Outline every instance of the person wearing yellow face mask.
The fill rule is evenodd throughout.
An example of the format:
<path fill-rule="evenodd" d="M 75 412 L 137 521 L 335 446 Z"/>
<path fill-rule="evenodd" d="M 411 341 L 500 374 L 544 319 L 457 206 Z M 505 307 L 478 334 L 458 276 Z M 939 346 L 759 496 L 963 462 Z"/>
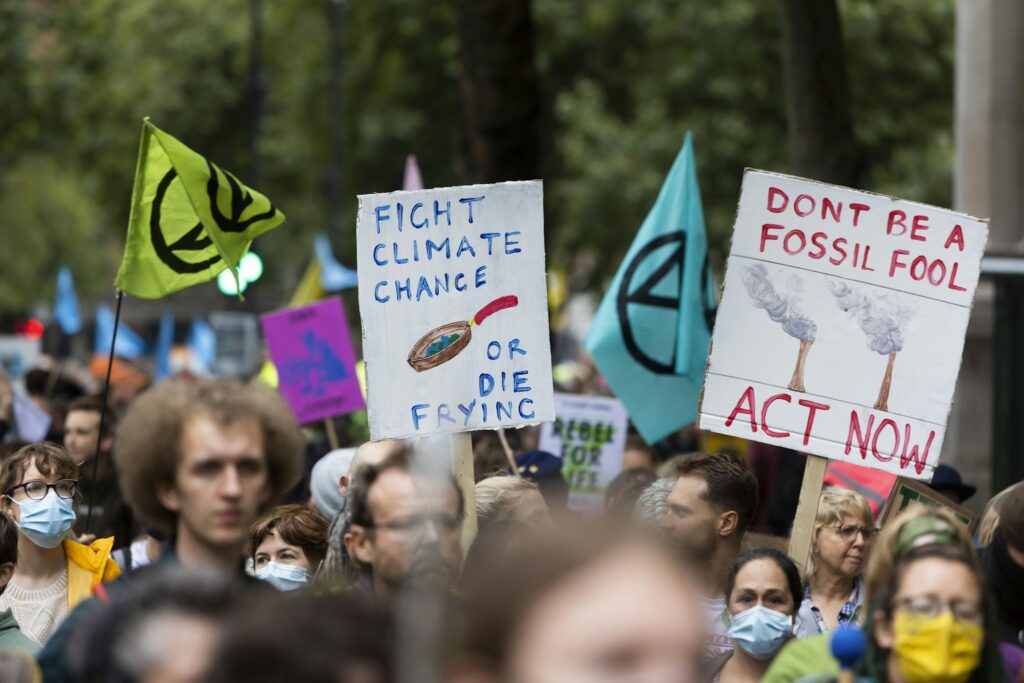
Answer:
<path fill-rule="evenodd" d="M 993 683 L 1004 680 L 988 622 L 983 575 L 967 532 L 948 512 L 916 506 L 900 515 L 882 530 L 866 571 L 866 618 L 867 653 L 856 669 L 859 680 L 892 683 Z M 807 680 L 828 681 L 838 674 L 838 666 L 828 653 L 828 634 L 807 638 L 784 648 L 762 680 L 771 683 Z"/>

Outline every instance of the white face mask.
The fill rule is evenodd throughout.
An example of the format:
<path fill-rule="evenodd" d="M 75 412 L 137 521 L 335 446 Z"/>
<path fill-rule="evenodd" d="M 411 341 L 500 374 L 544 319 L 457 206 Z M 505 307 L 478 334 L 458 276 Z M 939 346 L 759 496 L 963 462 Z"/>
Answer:
<path fill-rule="evenodd" d="M 305 587 L 309 583 L 307 571 L 301 567 L 292 565 L 282 564 L 272 561 L 253 572 L 256 577 L 269 583 L 280 591 L 292 591 Z"/>

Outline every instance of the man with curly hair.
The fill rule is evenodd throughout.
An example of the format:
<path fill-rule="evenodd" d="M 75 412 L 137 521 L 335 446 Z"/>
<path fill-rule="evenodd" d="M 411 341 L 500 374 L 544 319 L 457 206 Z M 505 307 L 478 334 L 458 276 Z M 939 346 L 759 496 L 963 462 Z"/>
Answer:
<path fill-rule="evenodd" d="M 242 553 L 251 526 L 259 515 L 275 503 L 301 477 L 303 438 L 288 408 L 277 392 L 260 384 L 246 385 L 230 380 L 209 380 L 197 382 L 167 381 L 136 398 L 119 425 L 114 452 L 115 465 L 126 501 L 145 525 L 164 533 L 169 539 L 158 564 L 177 563 L 187 568 L 212 567 L 227 574 L 244 575 Z M 73 628 L 89 628 L 90 612 L 95 606 L 85 602 L 53 636 L 39 658 L 47 682 L 65 680 L 64 645 Z M 119 589 L 112 583 L 111 594 Z"/>

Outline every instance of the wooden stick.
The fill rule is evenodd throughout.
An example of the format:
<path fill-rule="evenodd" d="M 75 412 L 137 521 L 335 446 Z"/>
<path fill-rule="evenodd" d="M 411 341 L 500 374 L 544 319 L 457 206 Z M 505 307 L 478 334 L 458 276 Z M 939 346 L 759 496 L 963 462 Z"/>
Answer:
<path fill-rule="evenodd" d="M 477 532 L 477 526 L 474 463 L 471 433 L 457 433 L 452 435 L 452 462 L 456 480 L 462 492 L 465 505 L 465 511 L 462 530 L 462 544 L 464 553 L 468 552 Z"/>
<path fill-rule="evenodd" d="M 815 518 L 823 486 L 825 473 L 829 460 L 823 457 L 808 454 L 797 509 L 790 537 L 788 553 L 803 574 L 806 570 L 813 538 Z"/>
<path fill-rule="evenodd" d="M 515 462 L 514 454 L 509 444 L 504 428 L 497 429 L 497 434 L 502 447 L 514 476 L 521 477 Z"/>
<path fill-rule="evenodd" d="M 324 418 L 323 422 L 325 426 L 331 451 L 339 448 L 339 441 L 335 426 L 332 418 Z"/>

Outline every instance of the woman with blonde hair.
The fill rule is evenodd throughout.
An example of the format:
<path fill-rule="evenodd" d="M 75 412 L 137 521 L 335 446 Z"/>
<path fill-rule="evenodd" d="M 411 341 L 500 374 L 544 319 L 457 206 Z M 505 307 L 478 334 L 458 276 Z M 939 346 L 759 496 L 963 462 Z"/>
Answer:
<path fill-rule="evenodd" d="M 796 619 L 795 634 L 800 637 L 832 631 L 838 627 L 854 623 L 858 620 L 864 602 L 864 589 L 861 575 L 866 565 L 871 544 L 877 532 L 871 510 L 864 497 L 853 491 L 840 488 L 828 488 L 822 494 L 816 515 L 810 557 L 806 573 L 803 599 Z"/>
<path fill-rule="evenodd" d="M 482 530 L 496 522 L 513 520 L 531 527 L 549 524 L 548 509 L 543 497 L 535 484 L 523 478 L 512 475 L 495 475 L 479 481 L 475 486 L 478 529 Z"/>

